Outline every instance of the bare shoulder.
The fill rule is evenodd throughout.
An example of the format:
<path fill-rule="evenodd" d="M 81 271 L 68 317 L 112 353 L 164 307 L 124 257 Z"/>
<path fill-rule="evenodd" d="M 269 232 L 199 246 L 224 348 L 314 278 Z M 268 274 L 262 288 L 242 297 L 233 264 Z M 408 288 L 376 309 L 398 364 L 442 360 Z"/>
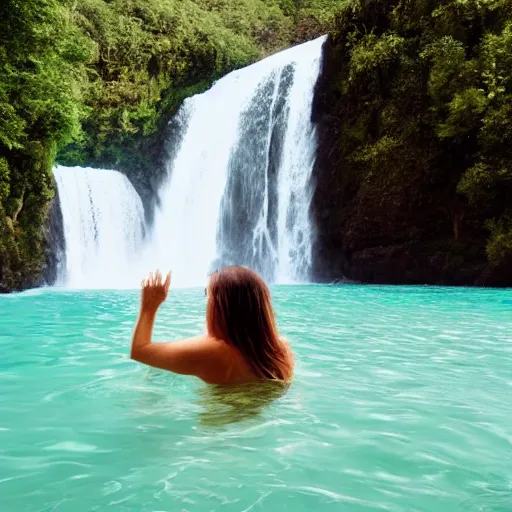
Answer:
<path fill-rule="evenodd" d="M 221 365 L 226 358 L 228 347 L 226 343 L 222 341 L 207 335 L 203 335 L 171 343 L 179 350 L 196 363 L 195 367 L 202 370 L 206 367 L 211 367 L 213 362 L 214 365 Z"/>
<path fill-rule="evenodd" d="M 194 375 L 204 380 L 209 378 L 213 370 L 222 366 L 224 355 L 222 349 L 223 347 L 221 342 L 208 336 L 199 336 L 166 343 L 152 343 L 139 350 L 137 356 L 138 361 L 148 365 L 171 371 L 177 373 L 189 375 Z"/>
<path fill-rule="evenodd" d="M 192 373 L 204 381 L 210 383 L 217 383 L 222 382 L 224 376 L 228 371 L 233 359 L 233 350 L 228 344 L 221 340 L 206 335 L 186 340 L 182 342 L 187 345 L 188 358 L 193 362 L 194 369 Z"/>
<path fill-rule="evenodd" d="M 194 337 L 177 341 L 171 342 L 175 347 L 180 346 L 183 348 L 187 348 L 191 351 L 213 351 L 217 350 L 222 346 L 222 342 L 218 340 L 207 335 L 202 335 Z"/>

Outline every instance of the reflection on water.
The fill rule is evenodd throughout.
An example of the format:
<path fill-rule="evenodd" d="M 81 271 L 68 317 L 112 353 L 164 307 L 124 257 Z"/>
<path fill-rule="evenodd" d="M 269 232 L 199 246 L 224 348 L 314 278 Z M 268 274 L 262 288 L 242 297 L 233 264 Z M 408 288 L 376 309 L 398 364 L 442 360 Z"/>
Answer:
<path fill-rule="evenodd" d="M 200 391 L 198 403 L 201 407 L 199 418 L 200 425 L 210 427 L 219 427 L 256 418 L 273 402 L 284 395 L 289 390 L 289 385 L 281 382 L 265 382 L 263 383 L 254 383 L 236 386 L 207 386 Z"/>
<path fill-rule="evenodd" d="M 281 382 L 267 382 L 253 383 L 235 386 L 206 385 L 197 380 L 197 386 L 190 387 L 190 379 L 164 371 L 148 368 L 144 379 L 140 380 L 136 385 L 131 381 L 125 388 L 117 382 L 116 387 L 117 394 L 125 391 L 136 398 L 131 401 L 130 409 L 135 416 L 151 416 L 159 414 L 168 415 L 174 419 L 189 418 L 191 414 L 196 414 L 200 425 L 204 427 L 221 427 L 257 418 L 276 400 L 284 396 L 291 385 Z"/>

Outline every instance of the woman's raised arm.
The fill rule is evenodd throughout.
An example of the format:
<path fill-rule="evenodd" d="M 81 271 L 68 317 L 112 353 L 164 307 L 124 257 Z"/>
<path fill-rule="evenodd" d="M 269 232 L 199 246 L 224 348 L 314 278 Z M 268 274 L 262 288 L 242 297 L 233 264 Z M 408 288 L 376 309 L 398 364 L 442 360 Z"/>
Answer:
<path fill-rule="evenodd" d="M 142 283 L 140 311 L 133 335 L 130 356 L 134 360 L 147 365 L 185 375 L 194 375 L 208 382 L 212 379 L 215 379 L 219 369 L 218 365 L 212 366 L 212 362 L 218 361 L 218 345 L 206 336 L 201 336 L 194 338 L 167 343 L 152 343 L 152 337 L 153 327 L 158 309 L 167 297 L 171 282 L 171 276 L 169 272 L 164 281 L 160 272 L 150 274 Z"/>

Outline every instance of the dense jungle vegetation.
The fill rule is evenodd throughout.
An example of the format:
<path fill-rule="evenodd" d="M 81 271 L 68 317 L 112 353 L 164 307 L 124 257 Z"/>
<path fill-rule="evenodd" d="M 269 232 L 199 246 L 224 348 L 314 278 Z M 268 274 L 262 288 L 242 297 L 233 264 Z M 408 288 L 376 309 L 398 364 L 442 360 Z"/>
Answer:
<path fill-rule="evenodd" d="M 322 0 L 129 0 L 3 0 L 0 6 L 0 292 L 36 284 L 45 268 L 45 224 L 54 190 L 51 173 L 56 158 L 63 164 L 86 164 L 124 169 L 136 183 L 141 174 L 161 172 L 160 161 L 166 123 L 184 98 L 207 88 L 215 79 L 232 70 L 246 65 L 268 54 L 325 32 L 333 14 L 344 2 Z"/>
<path fill-rule="evenodd" d="M 320 232 L 318 271 L 370 282 L 512 285 L 512 0 L 356 0 L 339 12 L 331 30 L 331 37 L 324 50 L 324 64 L 315 102 L 315 116 L 319 124 L 320 144 L 315 173 L 318 186 L 315 199 L 315 211 Z"/>

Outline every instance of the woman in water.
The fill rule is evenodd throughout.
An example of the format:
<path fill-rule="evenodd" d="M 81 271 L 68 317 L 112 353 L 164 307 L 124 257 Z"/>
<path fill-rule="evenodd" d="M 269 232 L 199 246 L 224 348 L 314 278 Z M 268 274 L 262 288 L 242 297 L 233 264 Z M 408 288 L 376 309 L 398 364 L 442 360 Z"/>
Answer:
<path fill-rule="evenodd" d="M 210 384 L 234 385 L 262 381 L 273 381 L 290 382 L 293 374 L 293 357 L 289 344 L 278 335 L 268 287 L 257 273 L 247 268 L 234 266 L 214 273 L 211 277 L 207 289 L 206 335 L 190 339 L 166 343 L 152 343 L 152 331 L 158 308 L 166 300 L 171 280 L 171 273 L 164 280 L 159 272 L 152 274 L 142 282 L 141 307 L 132 340 L 131 358 L 139 362 L 176 373 L 195 376 Z"/>

